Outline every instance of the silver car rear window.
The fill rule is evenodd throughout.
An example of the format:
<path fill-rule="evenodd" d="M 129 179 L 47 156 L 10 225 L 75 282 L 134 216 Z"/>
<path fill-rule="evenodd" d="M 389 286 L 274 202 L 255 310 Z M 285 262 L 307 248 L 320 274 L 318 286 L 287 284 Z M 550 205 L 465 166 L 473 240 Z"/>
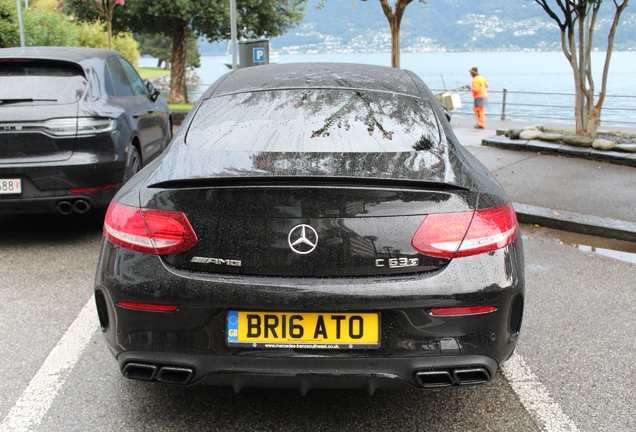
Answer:
<path fill-rule="evenodd" d="M 0 64 L 0 100 L 5 102 L 33 100 L 35 102 L 58 103 L 73 103 L 81 99 L 86 90 L 87 80 L 80 66 L 72 63 L 65 62 L 38 60 L 23 60 L 7 61 L 3 60 Z"/>

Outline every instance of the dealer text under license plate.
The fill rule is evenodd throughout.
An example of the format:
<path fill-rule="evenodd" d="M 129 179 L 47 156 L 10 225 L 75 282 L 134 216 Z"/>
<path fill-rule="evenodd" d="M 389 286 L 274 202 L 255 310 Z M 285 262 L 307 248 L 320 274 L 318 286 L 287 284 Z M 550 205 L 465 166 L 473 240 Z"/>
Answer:
<path fill-rule="evenodd" d="M 379 331 L 380 325 L 378 313 L 340 313 L 318 312 L 269 312 L 237 311 L 228 311 L 227 329 L 228 345 L 233 346 L 264 348 L 321 349 L 360 349 L 377 348 L 379 344 Z"/>

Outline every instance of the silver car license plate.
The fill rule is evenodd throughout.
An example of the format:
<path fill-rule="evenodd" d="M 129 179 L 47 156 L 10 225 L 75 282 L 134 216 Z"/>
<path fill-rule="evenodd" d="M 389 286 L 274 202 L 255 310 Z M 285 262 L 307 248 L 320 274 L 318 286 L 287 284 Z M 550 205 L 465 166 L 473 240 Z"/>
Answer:
<path fill-rule="evenodd" d="M 22 192 L 22 188 L 21 179 L 0 179 L 0 194 L 19 194 Z"/>

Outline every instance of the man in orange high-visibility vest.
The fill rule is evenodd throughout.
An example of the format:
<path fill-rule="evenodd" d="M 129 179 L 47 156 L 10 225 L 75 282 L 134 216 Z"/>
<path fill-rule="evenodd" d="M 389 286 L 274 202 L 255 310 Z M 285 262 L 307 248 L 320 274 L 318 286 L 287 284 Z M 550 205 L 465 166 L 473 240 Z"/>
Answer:
<path fill-rule="evenodd" d="M 474 110 L 477 120 L 476 128 L 485 128 L 485 118 L 484 109 L 487 101 L 488 93 L 487 94 L 488 83 L 484 77 L 479 74 L 477 67 L 472 67 L 469 71 L 472 77 L 471 90 L 474 101 Z"/>

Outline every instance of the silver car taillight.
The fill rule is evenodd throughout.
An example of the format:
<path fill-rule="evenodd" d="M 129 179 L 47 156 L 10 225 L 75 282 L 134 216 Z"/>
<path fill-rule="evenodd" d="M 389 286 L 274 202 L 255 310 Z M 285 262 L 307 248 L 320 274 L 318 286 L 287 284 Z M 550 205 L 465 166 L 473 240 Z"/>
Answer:
<path fill-rule="evenodd" d="M 78 118 L 61 118 L 48 120 L 40 124 L 46 133 L 56 136 L 91 135 L 113 131 L 116 127 L 116 120 L 108 118 L 82 117 Z"/>

